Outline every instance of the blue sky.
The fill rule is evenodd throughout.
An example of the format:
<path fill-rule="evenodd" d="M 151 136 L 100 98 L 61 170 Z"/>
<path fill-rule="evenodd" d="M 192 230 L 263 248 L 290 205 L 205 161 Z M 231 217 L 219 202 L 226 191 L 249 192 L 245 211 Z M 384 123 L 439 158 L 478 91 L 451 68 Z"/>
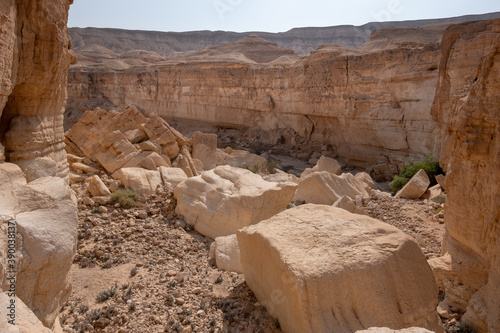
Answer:
<path fill-rule="evenodd" d="M 279 32 L 286 31 L 294 27 L 329 26 L 348 24 L 361 25 L 368 22 L 389 20 L 394 21 L 448 17 L 500 11 L 500 0 L 494 0 L 374 0 L 210 0 L 75 0 L 70 9 L 69 27 L 104 27 L 140 30 L 177 31 L 208 30 L 245 31 L 260 31 Z"/>

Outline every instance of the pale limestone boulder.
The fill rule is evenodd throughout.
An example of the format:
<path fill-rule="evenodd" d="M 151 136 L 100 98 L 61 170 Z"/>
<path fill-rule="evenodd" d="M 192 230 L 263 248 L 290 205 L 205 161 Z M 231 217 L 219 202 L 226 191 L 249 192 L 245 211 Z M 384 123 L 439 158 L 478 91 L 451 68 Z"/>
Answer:
<path fill-rule="evenodd" d="M 176 187 L 182 182 L 188 178 L 186 174 L 182 169 L 178 168 L 174 168 L 160 167 L 159 170 L 160 173 L 165 187 L 171 191 L 175 190 Z"/>
<path fill-rule="evenodd" d="M 344 210 L 329 206 L 308 204 L 287 210 L 269 219 L 237 231 L 242 265 L 246 282 L 261 304 L 265 306 L 271 315 L 278 318 L 283 332 L 353 332 L 373 327 L 390 327 L 394 329 L 409 327 L 423 327 L 436 332 L 443 332 L 436 310 L 438 291 L 432 272 L 418 244 L 399 229 L 366 216 L 352 214 Z"/>
<path fill-rule="evenodd" d="M 237 238 L 235 234 L 231 235 L 225 236 L 215 238 L 214 254 L 216 266 L 221 270 L 226 271 L 235 272 L 239 274 L 243 274 L 243 269 L 241 265 L 240 258 L 240 253 Z"/>
<path fill-rule="evenodd" d="M 95 175 L 91 177 L 90 177 L 88 185 L 87 190 L 93 197 L 104 196 L 110 195 L 111 193 L 107 186 L 104 183 L 99 176 Z"/>
<path fill-rule="evenodd" d="M 69 273 L 73 257 L 76 251 L 77 229 L 78 224 L 75 200 L 63 179 L 55 177 L 48 177 L 40 178 L 30 183 L 23 180 L 21 170 L 13 164 L 5 163 L 0 165 L 0 176 L 2 183 L 0 190 L 0 244 L 7 244 L 7 228 L 10 221 L 16 225 L 16 253 L 17 267 L 16 294 L 28 307 L 34 311 L 45 326 L 52 327 L 62 305 L 68 299 L 71 287 Z M 0 276 L 4 276 L 8 270 L 6 263 L 3 259 L 0 263 Z M 3 280 L 0 285 L 0 290 L 8 290 L 7 280 Z M 0 258 L 6 258 L 3 246 L 0 250 Z"/>
<path fill-rule="evenodd" d="M 430 184 L 429 178 L 425 171 L 421 168 L 409 181 L 395 196 L 397 198 L 415 199 L 419 199 L 427 190 Z"/>
<path fill-rule="evenodd" d="M 253 172 L 261 172 L 266 170 L 267 160 L 259 155 L 253 154 L 247 151 L 241 150 L 233 150 L 231 149 L 227 155 L 226 155 L 221 164 L 236 167 L 245 168 Z"/>
<path fill-rule="evenodd" d="M 294 198 L 295 201 L 303 201 L 307 203 L 330 205 L 334 204 L 339 199 L 343 196 L 347 196 L 354 200 L 357 195 L 368 196 L 368 194 L 364 187 L 363 183 L 357 179 L 351 174 L 346 173 L 339 176 L 329 172 L 323 171 L 312 173 L 300 180 L 298 188 Z"/>
<path fill-rule="evenodd" d="M 120 181 L 125 188 L 130 188 L 137 192 L 138 194 L 143 195 L 151 195 L 155 193 L 158 186 L 163 186 L 162 176 L 158 170 L 148 170 L 141 168 L 122 168 L 112 175 L 112 177 Z"/>
<path fill-rule="evenodd" d="M 364 172 L 360 172 L 355 175 L 355 178 L 359 180 L 363 183 L 365 190 L 369 193 L 371 193 L 372 190 L 378 190 L 379 188 L 377 184 L 368 173 Z"/>
<path fill-rule="evenodd" d="M 363 207 L 357 205 L 355 201 L 347 196 L 343 196 L 337 200 L 333 205 L 333 207 L 340 208 L 345 210 L 351 213 L 363 215 L 368 215 L 364 209 Z"/>
<path fill-rule="evenodd" d="M 5 333 L 52 333 L 52 330 L 44 326 L 40 320 L 36 316 L 31 309 L 26 306 L 22 300 L 17 297 L 10 297 L 7 292 L 0 293 L 0 332 Z M 12 303 L 15 308 L 15 314 L 11 314 L 9 307 L 12 307 Z M 9 323 L 10 320 L 14 320 L 15 326 Z M 13 299 L 14 303 L 11 302 Z"/>
<path fill-rule="evenodd" d="M 217 145 L 217 134 L 212 134 L 199 132 L 195 132 L 192 137 L 193 141 L 193 148 L 192 157 L 201 161 L 205 170 L 209 170 L 215 168 L 217 165 L 217 159 L 216 155 Z"/>
<path fill-rule="evenodd" d="M 204 172 L 201 176 L 190 178 L 178 185 L 174 192 L 177 203 L 176 213 L 184 216 L 187 223 L 203 235 L 213 238 L 234 234 L 240 228 L 257 223 L 284 210 L 292 200 L 297 185 L 291 182 L 277 183 L 265 181 L 262 177 L 244 169 L 227 166 L 219 166 L 212 170 Z"/>
<path fill-rule="evenodd" d="M 332 173 L 337 175 L 341 175 L 342 173 L 342 167 L 338 161 L 332 158 L 327 157 L 325 156 L 321 156 L 316 164 L 313 168 L 309 168 L 305 169 L 303 173 L 301 175 L 301 179 L 305 178 L 308 175 L 314 172 L 320 171 L 324 171 Z"/>

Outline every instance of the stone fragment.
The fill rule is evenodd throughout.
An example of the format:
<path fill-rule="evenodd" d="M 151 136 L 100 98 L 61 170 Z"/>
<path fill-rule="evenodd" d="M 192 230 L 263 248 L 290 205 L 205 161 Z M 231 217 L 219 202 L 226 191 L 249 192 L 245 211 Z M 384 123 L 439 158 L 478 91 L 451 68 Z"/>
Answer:
<path fill-rule="evenodd" d="M 201 161 L 205 170 L 209 170 L 215 168 L 217 163 L 216 155 L 217 145 L 217 134 L 212 134 L 199 132 L 195 132 L 192 137 L 193 141 L 193 148 L 192 157 Z"/>
<path fill-rule="evenodd" d="M 395 196 L 397 198 L 415 199 L 419 199 L 426 191 L 430 184 L 429 178 L 425 171 L 421 168 L 409 181 Z"/>
<path fill-rule="evenodd" d="M 127 139 L 133 144 L 134 144 L 138 143 L 146 139 L 146 134 L 140 128 L 136 128 L 126 131 L 124 134 Z"/>
<path fill-rule="evenodd" d="M 445 190 L 445 183 L 446 179 L 444 175 L 440 174 L 435 177 L 436 180 L 443 190 Z"/>
<path fill-rule="evenodd" d="M 240 253 L 237 238 L 235 234 L 231 235 L 225 236 L 215 238 L 215 262 L 217 266 L 220 270 L 234 272 L 241 274 L 243 273 L 243 271 L 240 260 Z"/>
<path fill-rule="evenodd" d="M 363 183 L 350 174 L 343 174 L 339 176 L 329 172 L 323 171 L 312 173 L 300 180 L 298 188 L 294 198 L 295 201 L 303 201 L 307 203 L 311 203 L 329 205 L 333 204 L 343 196 L 347 196 L 354 200 L 357 195 L 369 196 L 364 187 Z"/>
<path fill-rule="evenodd" d="M 81 171 L 87 174 L 95 174 L 99 173 L 99 170 L 93 167 L 86 165 L 85 164 L 76 162 L 76 163 L 71 164 L 71 169 L 75 171 Z"/>
<path fill-rule="evenodd" d="M 395 330 L 413 326 L 423 327 L 436 332 L 444 332 L 436 311 L 438 291 L 432 272 L 418 244 L 399 229 L 366 216 L 356 215 L 335 207 L 309 204 L 287 210 L 267 220 L 239 230 L 237 234 L 245 280 L 261 304 L 265 306 L 271 315 L 278 318 L 283 332 L 353 332 L 373 327 L 390 327 Z"/>
<path fill-rule="evenodd" d="M 341 175 L 342 173 L 342 167 L 339 162 L 334 159 L 325 156 L 321 156 L 314 167 L 305 169 L 303 173 L 301 174 L 301 178 L 305 178 L 308 175 L 314 172 L 321 171 L 329 172 L 337 175 Z"/>
<path fill-rule="evenodd" d="M 178 168 L 174 168 L 160 167 L 159 169 L 163 182 L 165 186 L 169 191 L 173 191 L 179 184 L 188 178 L 184 171 L 182 169 Z"/>
<path fill-rule="evenodd" d="M 235 150 L 231 149 L 229 154 L 218 158 L 222 158 L 222 163 L 220 164 L 243 168 L 247 169 L 253 172 L 261 172 L 267 169 L 266 168 L 267 160 L 261 156 L 253 154 L 243 150 Z"/>
<path fill-rule="evenodd" d="M 372 190 L 378 190 L 379 188 L 377 184 L 371 177 L 368 173 L 364 172 L 360 172 L 355 175 L 356 179 L 360 180 L 364 185 L 365 190 L 369 193 L 371 193 Z"/>
<path fill-rule="evenodd" d="M 151 195 L 155 193 L 157 187 L 163 185 L 163 183 L 160 172 L 156 170 L 155 171 L 147 170 L 140 168 L 122 168 L 112 175 L 113 178 L 120 180 L 124 187 L 132 189 L 141 195 Z"/>
<path fill-rule="evenodd" d="M 363 215 L 368 215 L 364 209 L 356 204 L 356 202 L 347 196 L 343 196 L 337 200 L 333 205 L 333 207 L 335 207 L 343 209 L 351 213 Z"/>
<path fill-rule="evenodd" d="M 213 238 L 233 234 L 242 227 L 257 223 L 262 220 L 268 218 L 285 209 L 292 200 L 297 185 L 291 182 L 277 183 L 264 181 L 262 177 L 244 169 L 227 166 L 220 166 L 212 170 L 207 171 L 200 176 L 194 177 L 184 181 L 178 185 L 174 192 L 177 202 L 176 213 L 184 216 L 187 223 L 203 235 Z"/>
<path fill-rule="evenodd" d="M 93 197 L 102 196 L 106 196 L 111 194 L 111 192 L 100 178 L 99 176 L 95 175 L 91 177 L 90 178 L 89 183 L 87 189 L 87 190 Z"/>

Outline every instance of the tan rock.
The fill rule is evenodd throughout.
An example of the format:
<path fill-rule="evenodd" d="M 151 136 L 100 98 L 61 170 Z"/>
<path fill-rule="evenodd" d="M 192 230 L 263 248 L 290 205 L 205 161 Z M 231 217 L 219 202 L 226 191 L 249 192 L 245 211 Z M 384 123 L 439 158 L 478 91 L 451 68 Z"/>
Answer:
<path fill-rule="evenodd" d="M 436 311 L 438 290 L 433 275 L 419 246 L 415 241 L 396 228 L 371 218 L 350 213 L 334 207 L 308 204 L 288 210 L 258 224 L 241 229 L 237 234 L 245 280 L 261 304 L 265 306 L 271 315 L 278 318 L 283 332 L 353 332 L 373 327 L 389 326 L 394 329 L 416 326 L 443 333 Z"/>
<path fill-rule="evenodd" d="M 497 50 L 500 45 L 500 20 L 453 25 L 445 33 L 442 44 L 442 66 L 439 73 L 439 83 L 431 114 L 439 126 L 438 131 L 441 138 L 434 155 L 440 156 L 440 164 L 446 174 L 446 193 L 445 236 L 443 242 L 443 257 L 433 260 L 433 267 L 439 285 L 446 293 L 445 302 L 466 312 L 461 321 L 470 322 L 477 332 L 500 332 L 500 298 L 495 296 L 500 294 L 500 188 L 500 137 L 498 129 L 500 118 L 498 106 L 500 102 L 499 82 L 496 78 L 500 77 L 500 58 Z"/>
<path fill-rule="evenodd" d="M 332 173 L 337 175 L 341 175 L 342 173 L 342 168 L 339 162 L 334 159 L 325 156 L 321 156 L 316 164 L 313 168 L 309 168 L 305 169 L 303 173 L 301 174 L 301 178 L 305 178 L 308 175 L 314 172 L 320 171 L 324 171 Z"/>
<path fill-rule="evenodd" d="M 111 192 L 100 178 L 99 176 L 95 175 L 91 177 L 90 176 L 89 183 L 87 189 L 87 190 L 93 197 L 102 196 L 106 196 L 111 194 Z"/>
<path fill-rule="evenodd" d="M 159 169 L 163 182 L 165 186 L 169 191 L 173 191 L 178 185 L 188 178 L 184 171 L 182 169 L 178 168 L 174 168 L 160 167 Z"/>
<path fill-rule="evenodd" d="M 443 190 L 445 190 L 445 183 L 446 179 L 444 175 L 440 174 L 442 175 L 437 175 L 435 178 L 436 180 Z"/>
<path fill-rule="evenodd" d="M 427 190 L 430 184 L 429 178 L 425 171 L 422 169 L 416 173 L 410 180 L 395 196 L 397 198 L 415 199 L 419 199 Z"/>
<path fill-rule="evenodd" d="M 76 162 L 71 164 L 71 170 L 76 171 L 80 171 L 87 174 L 94 174 L 99 173 L 99 170 L 95 168 L 82 163 Z"/>
<path fill-rule="evenodd" d="M 217 145 L 217 134 L 212 134 L 199 132 L 195 132 L 192 137 L 193 141 L 193 152 L 192 154 L 194 159 L 199 159 L 203 164 L 205 170 L 209 170 L 215 168 L 217 165 L 216 153 Z"/>
<path fill-rule="evenodd" d="M 0 244 L 7 244 L 7 227 L 15 224 L 17 234 L 16 241 L 17 276 L 16 283 L 16 295 L 31 309 L 35 312 L 44 325 L 52 327 L 59 312 L 60 306 L 65 303 L 69 296 L 70 290 L 70 283 L 69 272 L 76 249 L 77 220 L 76 207 L 70 192 L 63 179 L 55 177 L 48 177 L 40 178 L 27 184 L 20 178 L 20 168 L 9 163 L 0 164 L 0 174 L 4 181 L 0 190 Z M 0 261 L 0 276 L 6 276 L 8 262 Z M 3 280 L 0 286 L 0 290 L 8 290 L 7 281 Z M 6 251 L 0 248 L 0 257 L 6 258 L 1 252 Z"/>
<path fill-rule="evenodd" d="M 160 172 L 156 170 L 154 171 L 141 168 L 122 168 L 111 176 L 116 179 L 121 181 L 122 185 L 126 188 L 130 188 L 137 192 L 138 194 L 143 195 L 151 195 L 155 193 L 158 186 L 163 186 L 162 178 Z"/>
<path fill-rule="evenodd" d="M 143 130 L 139 129 L 141 128 L 136 128 L 126 131 L 124 134 L 127 139 L 133 144 L 139 143 L 140 142 L 146 139 L 146 135 Z"/>
<path fill-rule="evenodd" d="M 160 154 L 162 153 L 162 147 L 154 141 L 147 140 L 147 141 L 142 142 L 139 144 L 140 150 L 145 151 L 151 151 Z"/>
<path fill-rule="evenodd" d="M 0 294 L 0 331 L 4 333 L 31 333 L 29 332 L 38 333 L 52 333 L 52 330 L 44 326 L 31 309 L 26 306 L 22 300 L 17 297 L 9 297 L 8 293 L 6 292 Z M 9 307 L 14 307 L 12 318 L 11 315 Z M 12 320 L 15 325 L 8 322 Z"/>
<path fill-rule="evenodd" d="M 200 176 L 191 178 L 178 185 L 174 193 L 177 203 L 176 213 L 184 216 L 187 223 L 203 235 L 213 238 L 233 234 L 242 227 L 257 223 L 285 209 L 292 200 L 297 185 L 290 182 L 282 183 L 266 182 L 262 177 L 244 169 L 227 166 L 220 166 L 212 170 L 207 171 Z"/>
<path fill-rule="evenodd" d="M 345 210 L 351 213 L 363 215 L 368 215 L 364 209 L 364 208 L 357 205 L 356 206 L 356 202 L 347 196 L 343 196 L 337 200 L 333 205 L 333 207 L 340 208 Z"/>
<path fill-rule="evenodd" d="M 223 163 L 230 166 L 244 168 L 249 170 L 253 172 L 260 172 L 266 169 L 267 160 L 261 156 L 253 154 L 243 150 L 231 150 L 231 154 L 230 152 Z"/>
<path fill-rule="evenodd" d="M 371 193 L 372 190 L 378 190 L 379 188 L 377 184 L 371 177 L 368 173 L 364 172 L 360 172 L 355 175 L 356 179 L 360 180 L 364 185 L 365 190 L 369 193 Z"/>
<path fill-rule="evenodd" d="M 215 238 L 214 254 L 216 266 L 221 270 L 226 271 L 235 272 L 239 274 L 243 274 L 243 269 L 241 265 L 240 258 L 240 254 L 237 237 L 234 233 L 233 235 L 218 237 Z"/>
<path fill-rule="evenodd" d="M 6 0 L 0 6 L 2 17 L 0 24 L 0 113 L 2 124 L 2 141 L 7 159 L 11 162 L 19 164 L 23 170 L 27 167 L 30 180 L 48 175 L 56 175 L 60 177 L 67 177 L 68 171 L 64 144 L 63 115 L 66 98 L 67 73 L 69 65 L 75 62 L 75 56 L 70 50 L 70 42 L 67 30 L 68 9 L 70 4 L 67 0 L 44 1 L 18 1 Z M 21 29 L 30 26 L 29 31 Z M 38 166 L 32 166 L 32 162 Z"/>
<path fill-rule="evenodd" d="M 69 181 L 70 185 L 72 184 L 84 182 L 88 177 L 87 175 L 74 173 L 75 172 L 70 172 L 69 177 Z"/>
<path fill-rule="evenodd" d="M 358 195 L 368 196 L 363 184 L 351 174 L 344 174 L 340 176 L 324 171 L 322 172 L 315 172 L 300 180 L 298 188 L 294 198 L 295 201 L 304 201 L 307 203 L 311 203 L 328 205 L 332 205 L 343 196 L 347 196 L 353 199 Z"/>

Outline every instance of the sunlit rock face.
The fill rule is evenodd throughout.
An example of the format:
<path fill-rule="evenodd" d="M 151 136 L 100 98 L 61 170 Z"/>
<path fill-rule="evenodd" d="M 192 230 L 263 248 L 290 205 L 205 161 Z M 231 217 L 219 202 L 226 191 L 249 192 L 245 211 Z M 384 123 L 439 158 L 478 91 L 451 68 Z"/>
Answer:
<path fill-rule="evenodd" d="M 9 161 L 17 164 L 25 171 L 29 181 L 45 176 L 55 176 L 66 177 L 68 170 L 64 148 L 63 115 L 66 96 L 67 71 L 69 66 L 75 59 L 70 49 L 70 42 L 66 26 L 70 1 L 66 0 L 46 1 L 22 1 L 6 0 L 0 4 L 2 16 L 0 23 L 1 32 L 0 37 L 0 142 L 5 148 L 5 158 Z"/>
<path fill-rule="evenodd" d="M 441 165 L 446 172 L 446 188 L 447 194 L 445 222 L 446 230 L 443 246 L 445 255 L 431 262 L 439 283 L 446 292 L 446 301 L 464 311 L 463 321 L 471 323 L 478 332 L 500 332 L 500 299 L 495 296 L 500 294 L 500 144 L 500 97 L 498 93 L 500 89 L 500 20 L 457 25 L 450 27 L 444 35 L 442 46 L 443 57 L 440 66 L 438 87 L 432 113 L 438 124 L 439 145 L 435 148 L 441 152 Z"/>
<path fill-rule="evenodd" d="M 148 54 L 132 59 L 100 47 L 91 52 L 81 52 L 82 63 L 70 69 L 68 88 L 70 104 L 85 103 L 89 105 L 99 102 L 122 108 L 129 104 L 137 104 L 147 113 L 155 112 L 169 120 L 195 120 L 219 125 L 243 128 L 258 127 L 266 131 L 290 129 L 304 142 L 326 143 L 335 146 L 340 156 L 349 159 L 351 163 L 367 167 L 383 155 L 389 158 L 422 157 L 432 151 L 435 123 L 430 114 L 438 77 L 437 70 L 441 55 L 440 42 L 445 26 L 440 25 L 423 28 L 384 29 L 373 33 L 370 42 L 355 50 L 336 45 L 325 45 L 304 58 L 299 58 L 293 51 L 285 50 L 257 36 L 245 37 L 237 42 L 172 56 L 168 58 Z M 92 53 L 95 61 L 88 61 Z"/>

